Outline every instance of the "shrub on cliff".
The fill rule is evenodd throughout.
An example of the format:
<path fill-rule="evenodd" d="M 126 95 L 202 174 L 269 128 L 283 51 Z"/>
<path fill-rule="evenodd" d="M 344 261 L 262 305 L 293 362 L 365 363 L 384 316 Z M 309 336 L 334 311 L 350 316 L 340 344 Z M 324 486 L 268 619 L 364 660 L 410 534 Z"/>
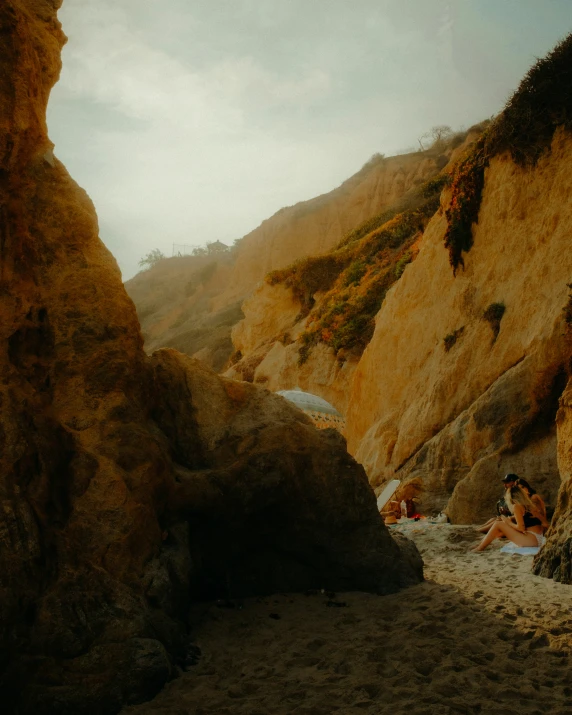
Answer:
<path fill-rule="evenodd" d="M 273 271 L 266 277 L 266 281 L 271 285 L 282 283 L 291 288 L 294 295 L 302 304 L 303 314 L 307 314 L 313 305 L 314 301 L 313 296 L 318 291 L 323 292 L 327 291 L 342 271 L 351 260 L 352 256 L 348 251 L 340 251 L 320 256 L 313 256 L 301 259 L 286 268 Z"/>
<path fill-rule="evenodd" d="M 144 270 L 152 268 L 155 265 L 166 258 L 164 254 L 157 248 L 151 251 L 139 261 L 138 265 Z"/>
<path fill-rule="evenodd" d="M 451 204 L 446 213 L 448 224 L 445 242 L 454 272 L 464 264 L 462 253 L 470 250 L 473 241 L 472 224 L 477 223 L 484 184 L 484 171 L 493 157 L 508 152 L 514 162 L 521 166 L 533 165 L 549 150 L 555 130 L 560 127 L 572 132 L 572 33 L 551 52 L 533 65 L 497 119 L 489 125 L 484 133 L 465 158 L 459 162 L 453 173 Z"/>

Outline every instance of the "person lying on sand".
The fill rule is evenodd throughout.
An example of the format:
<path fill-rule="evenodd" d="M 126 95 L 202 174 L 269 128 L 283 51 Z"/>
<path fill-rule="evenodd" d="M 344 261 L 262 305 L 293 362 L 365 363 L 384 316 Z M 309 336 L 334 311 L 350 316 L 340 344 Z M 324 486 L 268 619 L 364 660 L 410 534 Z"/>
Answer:
<path fill-rule="evenodd" d="M 481 542 L 471 550 L 481 552 L 496 539 L 504 536 L 520 547 L 541 547 L 545 544 L 544 530 L 548 524 L 545 517 L 521 487 L 515 485 L 507 493 L 505 497 L 508 506 L 512 512 L 516 523 L 512 522 L 507 516 L 501 516 L 496 519 Z"/>
<path fill-rule="evenodd" d="M 511 512 L 506 502 L 506 496 L 511 488 L 515 486 L 520 478 L 515 473 L 509 473 L 504 476 L 502 480 L 505 490 L 505 495 L 497 503 L 497 517 L 493 517 L 482 525 L 476 528 L 478 532 L 487 533 L 491 526 L 499 520 L 499 517 L 504 516 L 508 517 L 514 523 L 514 517 L 512 517 Z"/>

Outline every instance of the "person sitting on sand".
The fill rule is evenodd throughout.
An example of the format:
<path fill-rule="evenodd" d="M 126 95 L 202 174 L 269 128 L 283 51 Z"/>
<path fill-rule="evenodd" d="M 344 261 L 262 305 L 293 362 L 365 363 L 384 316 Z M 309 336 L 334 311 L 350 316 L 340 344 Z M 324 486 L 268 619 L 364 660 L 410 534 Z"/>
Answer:
<path fill-rule="evenodd" d="M 479 544 L 471 550 L 478 552 L 484 551 L 495 539 L 504 536 L 520 547 L 541 547 L 545 544 L 544 530 L 547 525 L 546 519 L 523 489 L 516 484 L 507 492 L 505 499 L 514 516 L 515 524 L 506 516 L 499 516 L 491 526 L 488 532 Z"/>
<path fill-rule="evenodd" d="M 519 477 L 517 483 L 517 484 L 529 497 L 536 508 L 542 515 L 544 525 L 548 526 L 546 506 L 543 500 L 539 495 L 523 477 Z"/>
<path fill-rule="evenodd" d="M 493 517 L 482 525 L 476 528 L 478 532 L 487 533 L 491 526 L 498 521 L 500 516 L 506 516 L 514 522 L 514 517 L 511 516 L 511 512 L 506 502 L 506 496 L 511 488 L 515 486 L 520 478 L 515 473 L 509 473 L 504 476 L 502 480 L 505 490 L 505 495 L 497 503 L 497 517 Z"/>

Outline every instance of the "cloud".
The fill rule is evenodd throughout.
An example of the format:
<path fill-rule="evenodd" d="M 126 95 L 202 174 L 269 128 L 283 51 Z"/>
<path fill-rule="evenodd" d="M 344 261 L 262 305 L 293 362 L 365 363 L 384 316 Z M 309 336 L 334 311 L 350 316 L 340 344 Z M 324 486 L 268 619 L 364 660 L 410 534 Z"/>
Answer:
<path fill-rule="evenodd" d="M 49 124 L 58 155 L 93 198 L 99 213 L 102 237 L 118 257 L 126 278 L 136 270 L 138 259 L 156 246 L 169 253 L 171 242 L 198 243 L 219 239 L 228 242 L 246 233 L 278 209 L 332 189 L 358 169 L 375 152 L 391 153 L 414 142 L 432 124 L 468 125 L 494 113 L 527 67 L 530 48 L 521 46 L 516 36 L 512 48 L 485 41 L 492 28 L 501 25 L 498 6 L 490 0 L 408 0 L 316 0 L 310 4 L 304 0 L 193 0 L 66 0 L 59 14 L 70 40 L 63 53 L 64 67 L 50 103 Z M 544 20 L 556 38 L 561 31 L 556 18 Z M 522 3 L 532 13 L 529 0 Z"/>

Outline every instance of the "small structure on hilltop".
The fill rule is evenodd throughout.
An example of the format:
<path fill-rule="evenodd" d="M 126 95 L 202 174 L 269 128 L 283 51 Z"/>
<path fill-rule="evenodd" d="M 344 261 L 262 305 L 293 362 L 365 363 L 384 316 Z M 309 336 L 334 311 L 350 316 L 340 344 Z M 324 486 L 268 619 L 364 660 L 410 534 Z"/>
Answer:
<path fill-rule="evenodd" d="M 345 419 L 332 405 L 322 398 L 310 393 L 302 391 L 298 386 L 296 389 L 278 391 L 277 393 L 295 405 L 310 417 L 318 429 L 334 428 L 343 434 L 345 427 Z"/>

